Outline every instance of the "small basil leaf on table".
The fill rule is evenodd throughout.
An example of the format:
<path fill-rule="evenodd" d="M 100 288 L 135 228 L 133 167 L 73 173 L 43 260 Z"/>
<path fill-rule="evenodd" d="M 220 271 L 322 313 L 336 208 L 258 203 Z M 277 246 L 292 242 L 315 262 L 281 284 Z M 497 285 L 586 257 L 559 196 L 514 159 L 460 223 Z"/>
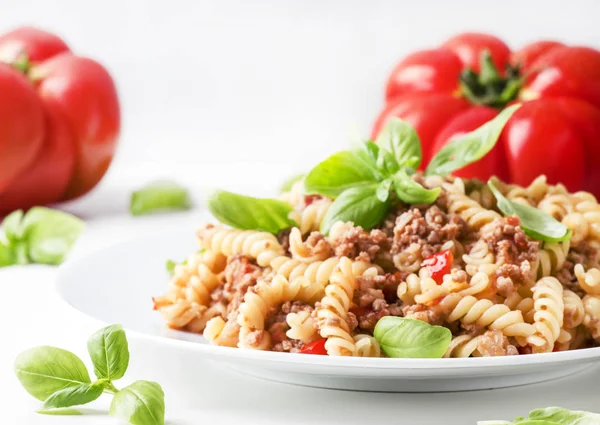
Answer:
<path fill-rule="evenodd" d="M 169 259 L 169 260 L 166 261 L 165 267 L 167 271 L 171 276 L 172 274 L 173 276 L 175 267 L 178 264 L 174 261 Z"/>
<path fill-rule="evenodd" d="M 400 358 L 441 358 L 448 348 L 452 338 L 451 331 L 447 328 L 440 326 L 433 326 L 425 322 L 419 320 L 399 317 L 388 316 L 379 320 L 374 330 L 374 336 L 379 343 L 382 349 L 389 357 Z"/>
<path fill-rule="evenodd" d="M 14 369 L 17 377 L 27 392 L 37 399 L 43 401 L 59 390 L 91 383 L 88 372 L 84 364 L 77 356 L 70 352 L 62 349 L 48 346 L 43 346 L 30 349 L 20 354 L 15 361 Z"/>
<path fill-rule="evenodd" d="M 454 139 L 445 145 L 432 159 L 426 169 L 425 175 L 447 175 L 482 158 L 494 147 L 497 142 L 504 127 L 510 118 L 521 105 L 517 104 L 509 107 L 500 112 L 496 117 L 473 131 Z"/>
<path fill-rule="evenodd" d="M 371 158 L 368 154 L 351 151 L 341 151 L 331 156 L 320 163 L 309 172 L 304 181 L 305 191 L 310 194 L 319 194 L 331 197 L 336 197 L 349 188 L 376 182 L 380 179 L 376 170 L 375 160 Z"/>
<path fill-rule="evenodd" d="M 6 238 L 9 242 L 15 242 L 20 240 L 23 238 L 24 228 L 22 221 L 24 214 L 22 210 L 16 210 L 6 216 L 2 222 L 2 228 L 5 234 Z"/>
<path fill-rule="evenodd" d="M 379 184 L 377 188 L 376 195 L 378 199 L 382 202 L 386 202 L 389 198 L 391 185 L 392 185 L 392 180 L 390 179 L 386 179 Z"/>
<path fill-rule="evenodd" d="M 553 424 L 566 425 L 570 424 L 575 425 L 593 425 L 600 424 L 600 414 L 582 411 L 572 411 L 568 409 L 557 407 L 549 407 L 547 408 L 537 409 L 530 412 L 529 417 L 525 419 L 525 422 L 516 422 L 519 424 L 528 424 L 527 419 L 531 420 L 540 421 Z"/>
<path fill-rule="evenodd" d="M 15 264 L 16 261 L 12 250 L 4 243 L 0 240 L 0 267 L 4 267 L 9 266 Z"/>
<path fill-rule="evenodd" d="M 218 190 L 211 195 L 208 201 L 208 208 L 215 217 L 222 222 L 235 228 L 245 230 L 256 230 L 263 231 L 275 234 L 297 224 L 288 216 L 292 210 L 292 206 L 285 202 L 273 199 L 257 198 L 241 195 L 226 191 Z"/>
<path fill-rule="evenodd" d="M 389 209 L 389 201 L 383 203 L 377 196 L 378 184 L 370 184 L 372 185 L 351 188 L 345 191 L 337 198 L 329 208 L 325 216 L 321 225 L 321 233 L 327 235 L 333 224 L 339 221 L 347 222 L 351 221 L 357 226 L 362 226 L 365 230 L 369 230 L 379 224 Z"/>
<path fill-rule="evenodd" d="M 134 425 L 163 425 L 165 412 L 164 397 L 163 391 L 158 383 L 147 381 L 137 381 L 115 394 L 110 407 L 110 414 Z"/>
<path fill-rule="evenodd" d="M 397 197 L 404 202 L 408 204 L 432 204 L 440 194 L 441 188 L 427 189 L 411 179 L 406 170 L 402 169 L 393 176 L 393 184 Z"/>
<path fill-rule="evenodd" d="M 24 217 L 22 223 L 24 230 L 24 238 L 26 242 L 29 259 L 35 263 L 42 264 L 57 265 L 63 262 L 63 261 L 84 228 L 84 222 L 72 215 L 60 211 L 42 207 L 34 207 L 27 212 Z"/>
<path fill-rule="evenodd" d="M 416 132 L 412 126 L 406 122 L 398 118 L 391 118 L 385 125 L 375 140 L 376 144 L 393 155 L 398 165 L 402 167 L 407 167 L 418 168 L 421 163 L 422 156 L 420 140 Z"/>
<path fill-rule="evenodd" d="M 514 202 L 504 197 L 496 185 L 497 180 L 492 178 L 488 181 L 488 185 L 497 200 L 497 208 L 506 216 L 517 216 L 520 222 L 520 226 L 527 235 L 534 239 L 549 242 L 563 242 L 570 239 L 572 235 L 572 231 L 563 224 L 544 212 L 534 207 Z"/>
<path fill-rule="evenodd" d="M 121 325 L 112 325 L 95 332 L 88 340 L 88 351 L 94 366 L 94 372 L 97 378 L 101 379 L 104 378 L 112 381 L 117 380 L 123 377 L 127 369 L 129 362 L 129 355 L 128 344 L 125 332 Z"/>
<path fill-rule="evenodd" d="M 137 216 L 153 213 L 159 211 L 167 211 L 186 210 L 192 207 L 192 203 L 188 190 L 174 182 L 168 181 L 158 181 L 149 184 L 143 188 L 133 192 L 130 202 L 130 211 L 132 215 Z"/>
<path fill-rule="evenodd" d="M 46 410 L 62 408 L 86 404 L 99 398 L 103 391 L 107 382 L 106 380 L 100 380 L 91 384 L 85 383 L 70 386 L 56 392 L 46 399 L 42 407 L 42 410 Z"/>
<path fill-rule="evenodd" d="M 289 192 L 294 184 L 304 179 L 305 175 L 306 174 L 299 174 L 291 177 L 284 181 L 280 188 L 280 192 Z"/>

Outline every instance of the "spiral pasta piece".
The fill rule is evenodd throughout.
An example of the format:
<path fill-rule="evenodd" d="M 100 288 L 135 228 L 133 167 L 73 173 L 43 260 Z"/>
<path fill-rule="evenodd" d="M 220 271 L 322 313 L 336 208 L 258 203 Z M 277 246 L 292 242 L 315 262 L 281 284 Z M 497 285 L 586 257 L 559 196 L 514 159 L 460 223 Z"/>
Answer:
<path fill-rule="evenodd" d="M 421 293 L 414 296 L 414 301 L 419 304 L 430 306 L 437 304 L 443 297 L 452 293 L 456 293 L 461 296 L 475 295 L 483 292 L 490 287 L 490 280 L 488 275 L 480 271 L 473 276 L 469 282 L 457 282 L 453 280 L 451 274 L 445 275 L 442 284 L 438 284 L 431 278 L 421 279 Z"/>
<path fill-rule="evenodd" d="M 315 310 L 315 315 L 320 336 L 327 339 L 325 347 L 329 355 L 344 356 L 351 356 L 355 354 L 356 347 L 347 322 L 346 321 L 351 304 L 353 295 L 357 285 L 356 278 L 353 267 L 353 262 L 346 257 L 342 257 L 339 262 L 339 266 L 331 275 L 330 282 L 325 289 L 325 296 Z M 361 274 L 374 276 L 378 273 L 376 268 L 369 268 Z"/>
<path fill-rule="evenodd" d="M 381 357 L 381 351 L 380 346 L 377 340 L 373 337 L 369 335 L 365 334 L 358 334 L 353 337 L 356 348 L 354 356 L 359 357 Z"/>
<path fill-rule="evenodd" d="M 489 209 L 495 209 L 496 205 L 496 199 L 490 188 L 486 184 L 482 184 L 469 192 L 468 196 L 483 207 Z"/>
<path fill-rule="evenodd" d="M 596 341 L 600 341 L 600 296 L 596 295 L 587 295 L 582 299 L 585 313 L 583 323 L 583 324 L 589 331 L 591 335 Z"/>
<path fill-rule="evenodd" d="M 296 222 L 302 234 L 305 234 L 314 231 L 318 231 L 327 212 L 333 201 L 328 198 L 321 198 L 301 208 L 293 210 L 290 214 L 290 218 Z"/>
<path fill-rule="evenodd" d="M 481 357 L 478 351 L 478 343 L 480 339 L 480 336 L 475 337 L 468 335 L 460 335 L 453 338 L 446 352 L 443 357 L 446 358 L 464 358 L 473 356 L 474 357 Z"/>
<path fill-rule="evenodd" d="M 220 226 L 204 225 L 199 228 L 198 233 L 199 242 L 205 249 L 228 256 L 240 254 L 257 260 L 258 264 L 262 267 L 268 266 L 268 264 L 261 264 L 260 259 L 261 254 L 267 252 L 275 252 L 282 256 L 285 252 L 275 236 L 269 233 L 249 230 L 244 231 L 242 230 L 225 228 Z"/>
<path fill-rule="evenodd" d="M 481 230 L 485 226 L 490 224 L 495 220 L 501 218 L 500 214 L 493 210 L 490 210 L 483 207 L 478 203 L 456 189 L 456 186 L 444 185 L 448 190 L 446 194 L 448 202 L 448 210 L 450 213 L 457 214 L 471 227 L 476 230 Z"/>
<path fill-rule="evenodd" d="M 304 203 L 304 184 L 303 180 L 294 183 L 289 191 L 283 192 L 280 194 L 279 199 L 291 205 L 292 207 L 297 208 L 301 207 Z"/>
<path fill-rule="evenodd" d="M 297 313 L 289 313 L 286 317 L 286 322 L 290 328 L 286 333 L 288 338 L 302 341 L 304 343 L 308 343 L 313 341 L 318 338 L 317 327 L 313 318 L 308 310 Z"/>
<path fill-rule="evenodd" d="M 564 328 L 567 330 L 575 328 L 582 324 L 584 319 L 585 314 L 585 310 L 582 299 L 574 292 L 570 290 L 563 290 L 564 316 L 563 322 L 564 324 Z"/>
<path fill-rule="evenodd" d="M 544 277 L 537 282 L 533 288 L 534 307 L 535 309 L 534 319 L 535 335 L 532 335 L 527 338 L 528 343 L 531 344 L 534 352 L 549 352 L 553 350 L 555 342 L 558 340 L 563 326 L 564 316 L 563 288 L 560 282 L 554 277 Z"/>
<path fill-rule="evenodd" d="M 588 226 L 589 237 L 595 240 L 600 240 L 600 206 L 595 198 L 592 194 L 585 192 L 578 192 L 570 196 L 574 206 L 574 210 L 582 214 Z"/>
<path fill-rule="evenodd" d="M 495 260 L 495 256 L 490 250 L 486 241 L 479 240 L 472 247 L 468 254 L 463 255 L 463 260 L 465 264 L 465 271 L 471 276 L 472 276 L 481 271 L 489 275 L 495 272 L 498 267 L 494 264 Z"/>
<path fill-rule="evenodd" d="M 559 221 L 563 220 L 565 216 L 573 211 L 573 205 L 569 196 L 567 193 L 562 194 L 550 194 L 546 196 L 541 200 L 537 206 L 537 208 Z"/>
<path fill-rule="evenodd" d="M 302 234 L 298 228 L 295 227 L 291 229 L 289 237 L 290 251 L 292 255 L 292 258 L 296 259 L 304 263 L 312 263 L 325 260 L 331 256 L 332 251 L 328 243 L 323 244 L 323 246 L 309 246 L 307 242 L 303 241 Z"/>
<path fill-rule="evenodd" d="M 580 286 L 587 294 L 594 295 L 600 295 L 600 270 L 596 268 L 592 268 L 586 271 L 581 264 L 576 264 L 574 268 L 574 272 Z"/>
<path fill-rule="evenodd" d="M 534 307 L 534 301 L 532 297 L 524 297 L 518 292 L 514 292 L 504 299 L 504 304 L 511 310 L 519 310 L 523 315 L 524 321 L 527 323 L 533 323 L 535 310 Z"/>
<path fill-rule="evenodd" d="M 536 272 L 538 279 L 554 274 L 563 267 L 570 249 L 570 241 L 559 243 L 545 243 L 542 249 L 538 253 L 537 258 L 532 267 Z"/>
<path fill-rule="evenodd" d="M 234 320 L 228 320 L 227 322 L 221 317 L 214 317 L 207 322 L 203 335 L 211 344 L 222 346 L 235 347 L 238 345 L 238 341 L 240 328 L 238 323 Z"/>

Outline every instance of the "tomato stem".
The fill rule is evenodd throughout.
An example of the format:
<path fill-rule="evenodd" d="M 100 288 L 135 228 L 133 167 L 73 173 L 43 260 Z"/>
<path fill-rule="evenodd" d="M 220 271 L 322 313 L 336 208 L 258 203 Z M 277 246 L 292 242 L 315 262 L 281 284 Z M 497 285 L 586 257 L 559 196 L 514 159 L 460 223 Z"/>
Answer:
<path fill-rule="evenodd" d="M 480 72 L 476 73 L 472 69 L 468 68 L 463 71 L 459 77 L 461 90 L 461 95 L 475 105 L 483 105 L 498 108 L 502 108 L 512 101 L 516 99 L 523 83 L 523 79 L 520 75 L 520 71 L 518 67 L 507 66 L 504 77 L 499 73 L 488 50 L 484 50 L 481 54 L 480 61 Z"/>

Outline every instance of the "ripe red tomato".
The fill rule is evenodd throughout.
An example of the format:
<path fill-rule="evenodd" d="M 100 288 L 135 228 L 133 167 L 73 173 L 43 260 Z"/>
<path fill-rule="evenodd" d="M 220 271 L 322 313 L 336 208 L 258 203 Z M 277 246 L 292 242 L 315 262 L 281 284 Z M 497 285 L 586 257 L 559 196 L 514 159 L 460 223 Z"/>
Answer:
<path fill-rule="evenodd" d="M 494 175 L 511 182 L 527 185 L 540 174 L 545 174 L 550 183 L 563 183 L 571 190 L 588 190 L 600 198 L 600 168 L 593 163 L 600 155 L 600 51 L 586 47 L 571 47 L 555 41 L 541 41 L 527 45 L 512 54 L 504 42 L 491 35 L 468 33 L 454 36 L 437 49 L 415 52 L 397 65 L 388 80 L 386 90 L 386 105 L 375 121 L 372 135 L 374 139 L 389 117 L 397 116 L 413 124 L 423 143 L 423 167 L 449 141 L 482 125 L 505 106 L 517 102 L 525 102 L 523 107 L 510 119 L 494 149 L 479 161 L 455 172 L 458 176 L 485 180 Z"/>
<path fill-rule="evenodd" d="M 304 354 L 323 355 L 327 355 L 327 352 L 325 348 L 326 339 L 324 338 L 315 341 L 306 345 L 301 349 L 300 353 Z"/>

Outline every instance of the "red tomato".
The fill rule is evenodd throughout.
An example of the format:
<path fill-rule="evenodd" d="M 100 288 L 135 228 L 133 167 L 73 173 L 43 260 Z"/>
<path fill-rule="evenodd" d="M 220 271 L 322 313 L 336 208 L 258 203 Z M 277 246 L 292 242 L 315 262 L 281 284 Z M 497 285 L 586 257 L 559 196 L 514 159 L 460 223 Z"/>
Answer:
<path fill-rule="evenodd" d="M 0 104 L 0 193 L 21 173 L 33 162 L 41 147 L 44 135 L 44 116 L 42 105 L 33 88 L 25 77 L 15 69 L 8 65 L 0 63 L 0 93 L 2 93 L 2 100 Z"/>
<path fill-rule="evenodd" d="M 427 258 L 422 262 L 422 266 L 427 268 L 431 277 L 436 283 L 441 284 L 443 280 L 443 276 L 450 273 L 452 267 L 453 259 L 453 254 L 451 250 L 445 250 L 431 256 Z"/>
<path fill-rule="evenodd" d="M 64 52 L 68 52 L 69 48 L 64 41 L 55 35 L 32 27 L 25 26 L 16 29 L 0 36 L 0 61 L 10 63 L 17 59 L 21 54 L 26 53 L 29 61 L 35 63 L 42 61 Z"/>
<path fill-rule="evenodd" d="M 563 183 L 571 192 L 579 189 L 583 182 L 585 167 L 584 148 L 581 142 L 581 137 L 559 107 L 542 99 L 525 103 L 513 116 L 507 124 L 501 137 L 501 141 L 505 147 L 512 182 L 525 186 L 544 173 L 550 183 Z"/>
<path fill-rule="evenodd" d="M 434 152 L 439 151 L 444 145 L 462 135 L 474 130 L 495 117 L 498 113 L 495 109 L 484 106 L 475 106 L 460 113 L 448 122 L 443 129 L 437 136 L 433 149 Z M 465 178 L 478 178 L 485 181 L 494 175 L 505 181 L 508 177 L 508 171 L 505 156 L 504 148 L 501 143 L 497 143 L 495 147 L 483 158 L 479 161 L 463 168 L 453 173 L 457 176 Z"/>
<path fill-rule="evenodd" d="M 553 49 L 557 47 L 564 47 L 564 44 L 555 41 L 543 40 L 544 41 L 539 41 L 526 45 L 512 54 L 510 61 L 513 66 L 519 66 L 526 69 L 530 68 L 531 64 L 537 60 L 541 56 Z"/>
<path fill-rule="evenodd" d="M 301 349 L 300 353 L 304 354 L 323 355 L 327 355 L 327 352 L 325 348 L 326 339 L 324 338 L 315 341 L 306 345 Z"/>
<path fill-rule="evenodd" d="M 55 108 L 66 121 L 74 137 L 76 148 L 76 161 L 74 174 L 66 195 L 67 200 L 86 193 L 98 183 L 107 170 L 115 152 L 120 126 L 120 110 L 115 85 L 105 68 L 93 60 L 75 56 L 67 53 L 56 56 L 36 66 L 32 71 L 32 76 L 38 83 L 38 93 L 45 101 L 49 108 Z"/>
<path fill-rule="evenodd" d="M 57 112 L 47 108 L 46 113 L 45 140 L 34 162 L 10 184 L 5 191 L 0 193 L 0 215 L 8 213 L 16 209 L 25 208 L 52 203 L 62 199 L 65 194 L 73 173 L 75 158 L 75 151 L 73 141 L 66 123 L 58 116 Z"/>
<path fill-rule="evenodd" d="M 464 67 L 470 68 L 476 72 L 480 72 L 480 61 L 481 53 L 486 50 L 490 52 L 494 63 L 497 69 L 502 73 L 509 61 L 510 55 L 510 49 L 503 41 L 493 35 L 478 33 L 463 33 L 452 37 L 445 42 L 442 47 L 452 51 L 461 59 Z"/>
<path fill-rule="evenodd" d="M 421 143 L 423 154 L 423 163 L 422 168 L 426 165 L 430 158 L 435 139 L 437 135 L 446 123 L 459 112 L 468 108 L 468 103 L 464 100 L 445 93 L 435 94 L 431 94 L 411 93 L 396 99 L 392 102 L 388 104 L 377 119 L 373 132 L 373 140 L 387 120 L 392 117 L 400 117 L 412 125 L 420 136 Z"/>
<path fill-rule="evenodd" d="M 458 89 L 458 77 L 464 66 L 458 56 L 451 51 L 442 49 L 434 49 L 432 50 L 425 50 L 416 52 L 408 56 L 396 66 L 389 77 L 386 89 L 386 101 L 389 101 L 401 95 L 414 92 L 433 92 L 454 94 Z"/>

